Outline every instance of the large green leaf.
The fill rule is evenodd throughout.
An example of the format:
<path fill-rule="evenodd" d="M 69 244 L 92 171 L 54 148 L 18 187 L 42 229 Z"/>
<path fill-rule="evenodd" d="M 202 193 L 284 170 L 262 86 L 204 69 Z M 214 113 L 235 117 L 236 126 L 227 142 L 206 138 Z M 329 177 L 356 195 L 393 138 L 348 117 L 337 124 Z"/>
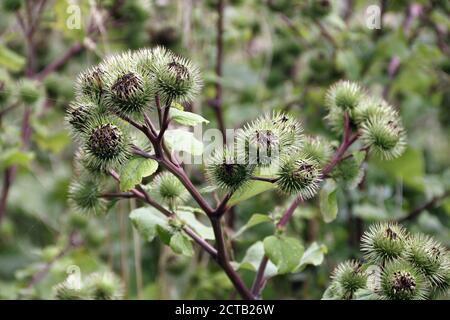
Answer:
<path fill-rule="evenodd" d="M 180 254 L 188 256 L 192 256 L 194 252 L 191 241 L 190 240 L 187 236 L 180 231 L 181 232 L 177 232 L 171 237 L 170 242 L 170 246 L 174 252 Z"/>
<path fill-rule="evenodd" d="M 271 262 L 273 262 L 277 267 L 279 274 L 289 273 L 294 271 L 300 263 L 302 256 L 303 256 L 304 248 L 298 239 L 290 237 L 282 236 L 269 236 L 264 239 L 264 249 L 265 253 Z"/>
<path fill-rule="evenodd" d="M 302 257 L 300 261 L 300 265 L 297 268 L 298 272 L 304 269 L 307 265 L 312 265 L 316 266 L 321 265 L 324 259 L 324 256 L 327 252 L 327 247 L 324 245 L 320 245 L 315 242 L 314 242 L 307 248 Z"/>
<path fill-rule="evenodd" d="M 331 179 L 328 179 L 323 187 L 320 192 L 320 210 L 324 221 L 327 223 L 331 222 L 336 219 L 338 210 L 336 194 L 337 190 L 335 181 Z"/>
<path fill-rule="evenodd" d="M 189 211 L 179 210 L 176 213 L 178 218 L 179 218 L 183 221 L 190 227 L 200 236 L 204 239 L 209 240 L 213 240 L 215 239 L 213 230 L 212 228 L 207 226 L 202 223 L 196 218 L 195 214 Z"/>
<path fill-rule="evenodd" d="M 267 222 L 271 222 L 273 220 L 266 214 L 262 214 L 254 213 L 250 218 L 247 223 L 236 232 L 233 236 L 233 238 L 237 238 L 238 237 L 247 230 L 259 224 Z"/>
<path fill-rule="evenodd" d="M 1 153 L 2 152 L 0 156 L 0 169 L 2 169 L 6 168 L 10 166 L 17 165 L 25 167 L 28 166 L 29 162 L 34 158 L 34 154 L 35 153 L 22 151 L 16 148 L 12 148 L 4 151 L 2 149 Z"/>
<path fill-rule="evenodd" d="M 133 188 L 137 184 L 141 183 L 143 177 L 149 176 L 153 174 L 158 169 L 158 164 L 155 160 L 138 157 L 139 158 L 134 158 L 129 161 L 121 168 L 120 173 L 120 189 L 123 191 L 127 191 Z"/>
<path fill-rule="evenodd" d="M 263 192 L 274 189 L 275 187 L 276 186 L 272 183 L 267 182 L 263 181 L 252 181 L 241 190 L 238 190 L 230 199 L 228 203 L 229 206 L 232 206 L 249 199 Z"/>
<path fill-rule="evenodd" d="M 179 129 L 173 130 L 167 130 L 164 135 L 165 140 L 171 149 L 178 151 L 183 151 L 189 153 L 193 155 L 202 155 L 203 151 L 203 143 L 195 138 L 193 133 L 185 130 Z"/>
<path fill-rule="evenodd" d="M 170 230 L 168 222 L 167 217 L 152 207 L 142 207 L 132 211 L 129 216 L 134 226 L 138 231 L 143 238 L 148 241 L 152 241 L 158 233 L 157 232 L 157 226 L 165 230 Z"/>
<path fill-rule="evenodd" d="M 419 191 L 423 191 L 424 189 L 423 179 L 424 175 L 424 162 L 423 155 L 421 151 L 410 148 L 408 148 L 401 157 L 388 161 L 383 161 L 375 159 L 371 162 L 383 170 L 390 176 L 396 177 L 397 179 L 401 179 L 406 185 Z"/>
<path fill-rule="evenodd" d="M 194 126 L 201 123 L 209 123 L 209 121 L 197 114 L 180 110 L 176 108 L 170 108 L 170 118 L 174 121 L 183 125 L 190 126 Z"/>
<path fill-rule="evenodd" d="M 0 65 L 9 70 L 15 72 L 22 70 L 25 64 L 25 58 L 22 56 L 16 53 L 5 46 L 1 44 L 0 45 Z"/>
<path fill-rule="evenodd" d="M 262 241 L 258 241 L 248 248 L 246 253 L 243 259 L 240 264 L 235 264 L 235 269 L 244 269 L 256 272 L 257 271 L 262 260 L 265 254 L 264 250 L 264 246 Z M 270 261 L 268 261 L 265 272 L 265 277 L 271 277 L 277 274 L 277 269 L 275 265 Z"/>

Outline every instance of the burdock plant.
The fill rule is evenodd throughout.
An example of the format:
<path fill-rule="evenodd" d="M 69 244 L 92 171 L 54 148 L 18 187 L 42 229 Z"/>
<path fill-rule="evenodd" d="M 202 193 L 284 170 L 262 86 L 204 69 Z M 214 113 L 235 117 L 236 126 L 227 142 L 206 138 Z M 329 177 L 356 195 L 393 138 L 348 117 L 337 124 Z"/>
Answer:
<path fill-rule="evenodd" d="M 338 185 L 333 180 L 346 182 L 354 188 L 361 176 L 361 166 L 369 151 L 384 160 L 401 156 L 405 143 L 405 136 L 399 115 L 385 102 L 372 96 L 357 83 L 341 81 L 332 86 L 326 95 L 327 121 L 340 138 L 340 142 L 304 134 L 299 120 L 289 114 L 281 112 L 267 113 L 244 127 L 236 140 L 216 149 L 197 175 L 195 180 L 191 178 L 177 153 L 182 151 L 198 156 L 202 145 L 190 132 L 174 127 L 176 123 L 186 126 L 193 126 L 208 121 L 199 115 L 184 111 L 183 106 L 192 103 L 201 90 L 202 84 L 199 70 L 192 62 L 162 47 L 110 56 L 98 65 L 90 68 L 80 75 L 76 84 L 76 98 L 67 109 L 66 122 L 80 147 L 76 159 L 77 174 L 74 178 L 69 191 L 70 202 L 76 212 L 100 214 L 114 206 L 108 201 L 135 198 L 139 207 L 131 212 L 130 218 L 140 234 L 149 241 L 157 237 L 177 254 L 192 256 L 194 252 L 193 243 L 212 257 L 224 271 L 241 297 L 245 299 L 258 299 L 268 278 L 266 267 L 271 263 L 272 275 L 296 272 L 309 263 L 302 244 L 296 237 L 287 237 L 285 228 L 298 205 L 316 196 L 320 189 L 321 203 L 334 203 L 329 198 L 334 194 Z M 250 248 L 248 255 L 255 256 L 255 248 L 259 248 L 252 269 L 256 274 L 252 287 L 248 287 L 239 275 L 239 269 L 248 264 L 232 261 L 226 238 L 230 237 L 221 220 L 234 205 L 260 193 L 272 189 L 280 194 L 294 197 L 292 201 L 281 214 L 266 219 L 275 225 L 275 232 Z M 397 271 L 408 272 L 415 282 L 418 293 L 410 296 L 423 297 L 420 274 L 429 279 L 431 272 L 434 285 L 442 289 L 449 276 L 445 272 L 447 263 L 432 264 L 429 247 L 443 248 L 431 244 L 417 252 L 409 249 L 415 242 L 407 238 L 405 230 L 396 225 L 378 225 L 365 236 L 363 250 L 368 261 L 386 266 L 396 259 L 404 259 L 409 267 Z M 354 298 L 364 286 L 368 275 L 364 266 L 356 262 L 349 262 L 340 266 L 333 275 L 333 291 L 341 298 Z M 117 297 L 117 282 L 111 277 L 92 276 L 86 284 L 87 296 L 106 299 Z M 56 296 L 69 298 L 74 292 L 61 285 Z M 211 226 L 204 226 L 196 214 L 208 217 Z M 202 173 L 211 186 L 200 186 L 198 177 L 203 177 Z M 323 251 L 312 246 L 307 253 L 323 255 Z M 322 2 L 320 10 L 328 8 L 328 2 Z M 390 279 L 386 285 L 398 284 Z M 421 263 L 413 263 L 418 255 Z M 118 186 L 114 188 L 110 181 L 116 182 Z"/>
<path fill-rule="evenodd" d="M 353 262 L 347 262 L 338 266 L 332 276 L 332 281 L 323 298 L 328 299 L 364 299 L 368 297 L 385 300 L 423 300 L 437 297 L 447 292 L 450 284 L 448 276 L 450 269 L 449 261 L 450 257 L 446 249 L 434 239 L 424 234 L 410 234 L 402 227 L 395 223 L 380 223 L 370 227 L 363 235 L 361 249 L 364 255 L 365 263 L 357 265 Z M 350 271 L 357 269 L 362 275 L 358 277 Z M 374 272 L 368 272 L 369 268 Z"/>

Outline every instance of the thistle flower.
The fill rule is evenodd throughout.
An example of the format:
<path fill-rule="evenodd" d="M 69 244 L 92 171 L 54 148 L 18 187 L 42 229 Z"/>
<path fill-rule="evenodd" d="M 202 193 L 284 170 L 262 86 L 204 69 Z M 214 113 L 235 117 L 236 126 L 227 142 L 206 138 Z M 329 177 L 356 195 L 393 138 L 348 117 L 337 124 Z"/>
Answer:
<path fill-rule="evenodd" d="M 379 116 L 376 116 L 371 118 L 362 124 L 361 129 L 362 133 L 361 138 L 366 147 L 370 147 L 370 151 L 381 158 L 387 160 L 399 157 L 404 151 L 406 147 L 406 135 L 402 125 L 398 119 L 391 119 Z"/>
<path fill-rule="evenodd" d="M 354 293 L 358 290 L 366 287 L 368 277 L 367 273 L 363 270 L 361 262 L 356 261 L 349 261 L 339 264 L 333 272 L 332 277 L 333 281 L 336 282 L 341 289 L 341 293 L 345 299 L 351 299 Z"/>
<path fill-rule="evenodd" d="M 405 259 L 418 269 L 429 281 L 433 288 L 444 288 L 450 286 L 450 284 L 445 282 L 447 281 L 446 276 L 450 269 L 450 265 L 448 263 L 447 251 L 442 245 L 430 237 L 423 234 L 418 234 L 408 238 Z"/>
<path fill-rule="evenodd" d="M 405 229 L 396 223 L 379 223 L 371 226 L 363 235 L 361 241 L 361 249 L 364 254 L 364 256 L 369 262 L 377 264 L 382 264 L 391 260 L 403 257 L 405 252 L 405 242 L 407 238 L 407 233 Z"/>
<path fill-rule="evenodd" d="M 326 95 L 325 103 L 329 110 L 336 109 L 334 108 L 340 109 L 344 111 L 352 111 L 356 109 L 361 102 L 365 98 L 365 94 L 359 85 L 356 83 L 348 81 L 340 81 L 331 86 Z"/>
<path fill-rule="evenodd" d="M 178 204 L 182 203 L 187 200 L 188 193 L 186 189 L 177 177 L 172 174 L 168 172 L 164 172 L 159 174 L 155 177 L 151 183 L 151 193 L 155 198 L 160 200 L 168 204 L 171 209 Z"/>
<path fill-rule="evenodd" d="M 282 113 L 274 113 L 271 115 L 267 114 L 246 126 L 243 132 L 239 135 L 238 140 L 239 145 L 244 147 L 245 156 L 248 163 L 264 167 L 269 166 L 278 161 L 282 156 L 291 154 L 298 150 L 302 142 L 302 128 L 299 122 L 287 115 Z"/>
<path fill-rule="evenodd" d="M 118 300 L 123 298 L 123 293 L 124 289 L 122 284 L 115 274 L 108 272 L 102 273 L 94 273 L 90 275 L 86 280 L 86 287 L 90 297 L 96 300 Z"/>
<path fill-rule="evenodd" d="M 301 148 L 301 154 L 306 157 L 310 158 L 314 160 L 322 167 L 326 165 L 330 160 L 333 152 L 331 147 L 328 141 L 321 137 L 315 137 L 309 136 L 304 139 L 303 144 Z"/>
<path fill-rule="evenodd" d="M 150 79 L 153 78 L 153 73 L 152 73 L 155 68 L 155 61 L 158 54 L 161 49 L 158 47 L 154 49 L 149 49 L 147 48 L 141 49 L 133 53 L 133 61 L 134 59 L 136 65 L 136 69 L 142 74 Z"/>
<path fill-rule="evenodd" d="M 381 275 L 381 284 L 378 293 L 382 299 L 391 300 L 425 300 L 429 294 L 429 290 L 427 282 L 423 275 L 414 267 L 408 262 L 401 260 L 397 260 L 387 263 Z"/>
<path fill-rule="evenodd" d="M 104 94 L 105 90 L 105 79 L 106 71 L 103 66 L 94 66 L 79 75 L 76 82 L 76 91 L 79 95 L 84 96 L 98 103 L 100 102 Z"/>
<path fill-rule="evenodd" d="M 321 179 L 321 171 L 318 163 L 310 158 L 304 157 L 300 155 L 296 155 L 284 158 L 277 174 L 276 186 L 283 192 L 289 194 L 297 194 L 305 200 L 311 198 L 317 193 Z"/>
<path fill-rule="evenodd" d="M 148 77 L 142 74 L 135 65 L 134 56 L 129 52 L 116 56 L 112 56 L 103 63 L 104 69 L 108 70 L 105 76 L 106 91 L 105 96 L 105 105 L 114 112 L 120 115 L 133 116 L 139 116 L 145 109 L 150 107 L 150 102 L 152 98 L 150 81 Z"/>
<path fill-rule="evenodd" d="M 53 287 L 54 295 L 55 299 L 60 300 L 83 300 L 88 298 L 87 292 L 83 286 L 79 287 L 75 285 L 75 283 L 69 281 L 65 281 L 60 283 Z"/>
<path fill-rule="evenodd" d="M 26 79 L 23 79 L 19 84 L 19 98 L 23 103 L 27 105 L 31 105 L 37 102 L 42 95 L 43 97 L 43 93 L 44 95 L 41 84 L 38 81 Z"/>
<path fill-rule="evenodd" d="M 370 97 L 366 97 L 365 99 L 362 99 L 358 106 L 354 111 L 355 122 L 360 125 L 366 122 L 371 119 L 381 117 L 379 118 L 392 119 L 398 119 L 399 115 L 392 106 L 382 99 Z"/>
<path fill-rule="evenodd" d="M 192 62 L 173 53 L 161 47 L 158 47 L 153 50 L 154 57 L 153 72 L 155 78 L 154 87 L 155 94 L 159 95 L 162 102 L 167 105 L 172 101 L 175 101 L 180 103 L 192 101 L 199 92 L 201 88 L 202 84 L 198 68 L 192 64 Z"/>
<path fill-rule="evenodd" d="M 328 113 L 324 118 L 333 132 L 337 134 L 342 134 L 344 131 L 344 112 L 342 109 L 336 108 L 331 108 L 333 109 L 329 109 Z"/>
<path fill-rule="evenodd" d="M 254 166 L 253 165 L 238 163 L 236 155 L 232 153 L 230 149 L 226 148 L 222 151 L 216 152 L 208 164 L 207 169 L 207 176 L 211 183 L 218 186 L 220 188 L 231 191 L 235 191 L 245 185 L 245 183 L 249 181 L 254 170 Z"/>
<path fill-rule="evenodd" d="M 98 180 L 86 174 L 82 174 L 82 175 L 71 183 L 68 194 L 69 202 L 76 212 L 82 213 L 93 214 L 103 214 L 106 210 L 106 200 L 100 197 L 101 193 L 101 185 Z"/>
<path fill-rule="evenodd" d="M 86 126 L 85 132 L 82 137 L 84 154 L 82 160 L 83 165 L 92 172 L 100 173 L 124 163 L 128 158 L 130 154 L 129 151 L 130 139 L 126 129 L 119 120 L 109 117 L 96 116 L 89 120 Z"/>

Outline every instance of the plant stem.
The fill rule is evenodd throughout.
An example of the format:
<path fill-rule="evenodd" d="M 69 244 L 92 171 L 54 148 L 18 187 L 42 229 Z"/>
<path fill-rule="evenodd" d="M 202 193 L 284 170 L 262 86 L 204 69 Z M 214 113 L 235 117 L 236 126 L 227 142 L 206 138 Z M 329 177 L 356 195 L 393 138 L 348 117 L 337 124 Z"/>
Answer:
<path fill-rule="evenodd" d="M 424 211 L 428 209 L 430 209 L 434 207 L 442 200 L 450 196 L 450 190 L 446 191 L 442 195 L 434 197 L 432 199 L 416 208 L 411 211 L 404 217 L 397 221 L 401 223 L 411 221 L 415 219 Z"/>
<path fill-rule="evenodd" d="M 137 189 L 132 189 L 130 193 L 136 198 L 141 200 L 150 205 L 165 215 L 169 217 L 174 215 L 174 213 L 170 211 L 152 199 L 150 197 L 142 188 L 141 186 L 138 186 Z M 217 256 L 217 251 L 208 243 L 203 239 L 196 234 L 193 230 L 186 226 L 184 226 L 183 229 L 192 239 L 214 258 Z M 111 170 L 110 174 L 116 181 L 120 182 L 120 177 L 115 171 Z M 124 197 L 123 193 L 118 193 L 116 197 L 122 198 Z M 108 197 L 112 197 L 114 193 L 107 193 L 102 195 L 107 195 Z M 126 194 L 125 198 L 128 198 L 129 194 L 125 193 Z"/>
<path fill-rule="evenodd" d="M 218 255 L 217 260 L 219 264 L 223 269 L 239 293 L 244 299 L 249 300 L 253 300 L 254 298 L 253 294 L 247 288 L 241 279 L 233 268 L 229 262 L 227 251 L 223 235 L 220 217 L 211 217 L 211 222 L 213 229 L 215 235 Z"/>

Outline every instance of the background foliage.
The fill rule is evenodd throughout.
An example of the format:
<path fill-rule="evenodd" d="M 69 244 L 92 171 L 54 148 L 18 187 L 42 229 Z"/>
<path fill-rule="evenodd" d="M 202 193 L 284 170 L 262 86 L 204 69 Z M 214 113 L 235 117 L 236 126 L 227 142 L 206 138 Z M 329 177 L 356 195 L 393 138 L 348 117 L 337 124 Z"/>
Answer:
<path fill-rule="evenodd" d="M 403 221 L 409 231 L 423 231 L 449 247 L 450 197 L 450 156 L 449 134 L 450 68 L 449 51 L 450 7 L 446 1 L 332 1 L 330 14 L 321 14 L 315 6 L 322 1 L 225 0 L 224 21 L 223 77 L 216 75 L 217 0 L 200 1 L 124 0 L 87 1 L 43 0 L 38 1 L 4 0 L 0 13 L 0 165 L 2 181 L 2 208 L 0 220 L 0 298 L 53 298 L 53 286 L 65 279 L 69 265 L 77 265 L 84 276 L 97 271 L 113 270 L 125 285 L 125 297 L 146 299 L 169 298 L 233 298 L 236 294 L 224 273 L 208 260 L 208 256 L 196 251 L 193 258 L 176 255 L 160 241 L 146 242 L 133 229 L 127 214 L 137 205 L 132 201 L 121 202 L 102 217 L 78 215 L 67 203 L 68 186 L 73 173 L 74 149 L 63 121 L 64 113 L 74 94 L 74 82 L 78 73 L 111 53 L 161 44 L 191 59 L 200 67 L 205 82 L 201 97 L 188 107 L 210 121 L 203 128 L 218 128 L 214 106 L 217 83 L 222 87 L 224 124 L 228 128 L 239 128 L 246 122 L 274 109 L 288 111 L 303 121 L 305 131 L 335 139 L 323 120 L 325 90 L 339 79 L 358 81 L 373 93 L 384 97 L 398 108 L 408 133 L 408 149 L 400 158 L 385 162 L 368 159 L 370 169 L 356 189 L 350 188 L 345 180 L 332 196 L 331 203 L 320 203 L 318 196 L 297 209 L 288 231 L 290 235 L 302 239 L 306 249 L 312 244 L 321 250 L 314 267 L 309 265 L 295 273 L 277 276 L 265 289 L 263 298 L 296 299 L 320 298 L 328 284 L 330 271 L 341 261 L 359 256 L 360 236 L 370 222 L 392 220 Z M 274 232 L 266 221 L 268 215 L 277 216 L 290 201 L 274 191 L 267 191 L 237 205 L 228 225 L 235 231 L 233 244 L 244 280 L 250 284 L 255 273 L 249 246 Z M 382 29 L 370 30 L 365 23 L 365 9 L 372 4 L 381 5 Z M 80 7 L 81 28 L 70 28 L 70 3 Z M 321 217 L 320 207 L 333 206 L 335 200 L 338 208 L 337 217 Z M 201 168 L 193 166 L 189 169 L 194 182 L 200 182 Z"/>

